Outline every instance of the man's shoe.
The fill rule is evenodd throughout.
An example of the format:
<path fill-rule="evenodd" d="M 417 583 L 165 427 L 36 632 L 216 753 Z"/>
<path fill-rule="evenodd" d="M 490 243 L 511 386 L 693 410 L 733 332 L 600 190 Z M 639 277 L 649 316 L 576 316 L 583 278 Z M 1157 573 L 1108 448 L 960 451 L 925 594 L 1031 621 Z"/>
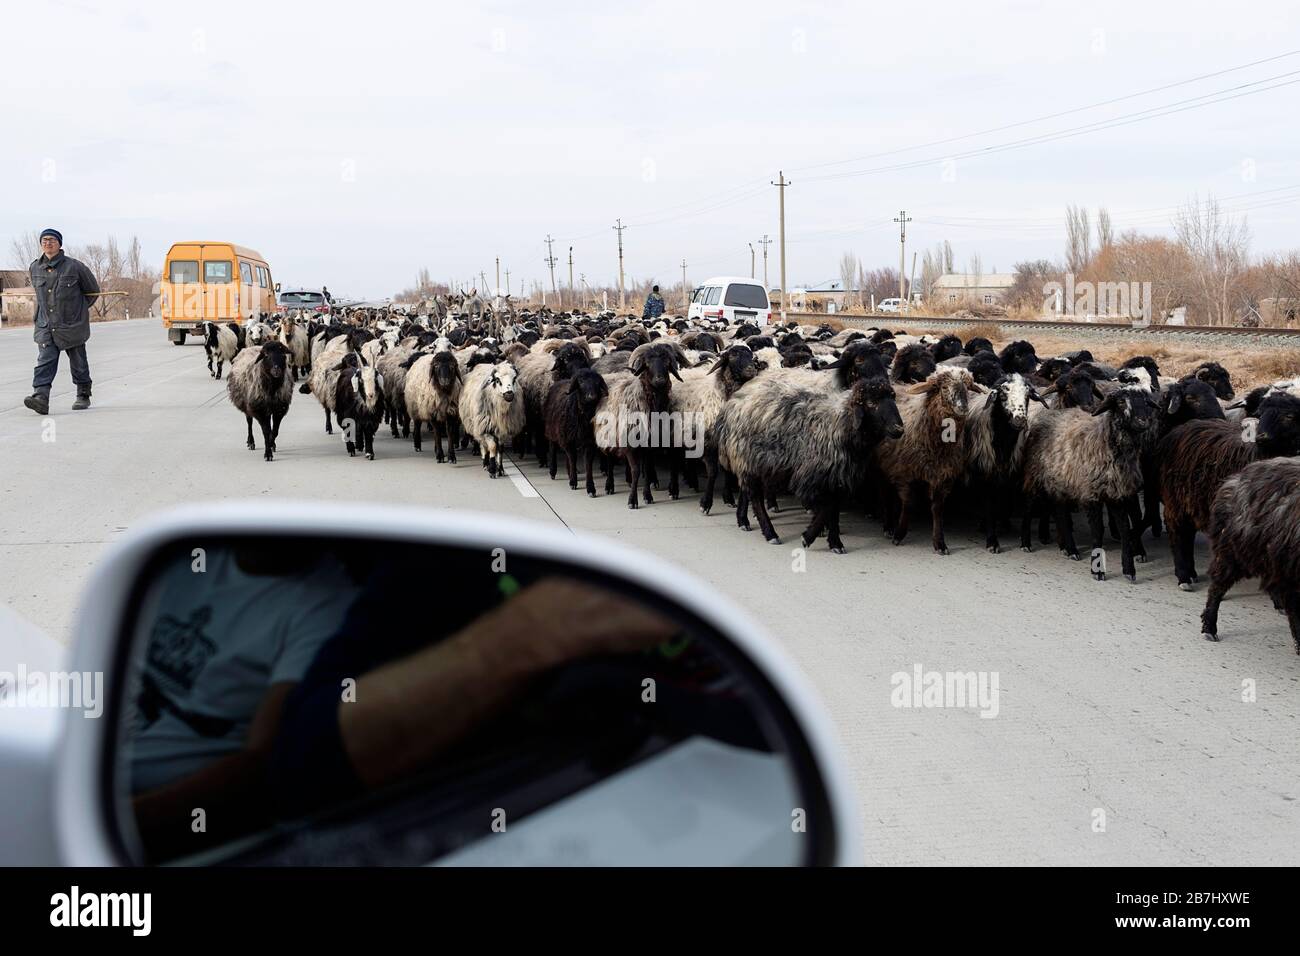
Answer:
<path fill-rule="evenodd" d="M 48 414 L 49 410 L 48 397 L 39 393 L 35 393 L 24 399 L 24 405 L 38 414 L 43 416 Z"/>
<path fill-rule="evenodd" d="M 90 407 L 90 396 L 87 394 L 79 394 L 71 406 L 73 410 L 81 410 Z"/>

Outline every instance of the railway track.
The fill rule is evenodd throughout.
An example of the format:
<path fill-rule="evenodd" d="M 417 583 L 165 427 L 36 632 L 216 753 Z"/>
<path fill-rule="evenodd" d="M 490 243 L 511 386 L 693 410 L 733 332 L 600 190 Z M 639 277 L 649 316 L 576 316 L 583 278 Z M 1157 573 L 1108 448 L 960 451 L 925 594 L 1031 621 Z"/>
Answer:
<path fill-rule="evenodd" d="M 1016 320 L 1000 317 L 973 319 L 938 316 L 853 315 L 789 312 L 789 317 L 800 322 L 815 324 L 830 318 L 849 326 L 898 328 L 957 329 L 979 325 L 994 324 L 1005 329 L 1031 329 L 1042 334 L 1106 337 L 1155 335 L 1181 341 L 1204 342 L 1208 339 L 1222 340 L 1224 345 L 1271 345 L 1287 347 L 1300 347 L 1300 329 L 1154 325 L 1141 326 L 1120 322 L 1097 322 L 1089 323 L 1025 320 Z"/>

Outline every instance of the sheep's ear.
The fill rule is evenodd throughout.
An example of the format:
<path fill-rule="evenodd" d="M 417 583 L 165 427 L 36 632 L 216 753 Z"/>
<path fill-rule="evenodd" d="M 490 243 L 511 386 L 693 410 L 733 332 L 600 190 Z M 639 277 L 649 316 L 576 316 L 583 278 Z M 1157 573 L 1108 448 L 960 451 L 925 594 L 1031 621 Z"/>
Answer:
<path fill-rule="evenodd" d="M 683 381 L 681 377 L 676 366 L 670 367 L 670 374 L 679 381 Z"/>
<path fill-rule="evenodd" d="M 769 363 L 764 360 L 755 361 L 755 365 L 759 371 L 764 371 L 769 367 Z"/>
<path fill-rule="evenodd" d="M 330 371 L 335 372 L 340 372 L 347 366 L 347 362 L 340 362 L 339 364 L 331 368 Z"/>
<path fill-rule="evenodd" d="M 265 359 L 266 355 L 266 351 L 260 351 L 254 361 L 254 364 L 261 362 Z"/>
<path fill-rule="evenodd" d="M 706 374 L 712 375 L 718 373 L 726 363 L 725 355 L 728 353 L 724 352 L 718 358 Z"/>
<path fill-rule="evenodd" d="M 571 395 L 576 391 L 577 387 L 577 378 L 576 376 L 569 379 L 570 384 L 566 390 L 566 393 Z"/>
<path fill-rule="evenodd" d="M 1030 388 L 1028 392 L 1028 396 L 1029 400 L 1035 401 L 1041 404 L 1045 407 L 1048 407 L 1046 399 L 1034 389 Z"/>
<path fill-rule="evenodd" d="M 1094 417 L 1115 409 L 1116 405 L 1116 401 L 1118 393 L 1113 393 L 1104 400 L 1098 407 L 1093 410 L 1092 414 Z"/>
<path fill-rule="evenodd" d="M 980 384 L 971 382 L 968 386 L 968 390 L 976 394 L 983 394 L 989 392 L 989 390 Z"/>
<path fill-rule="evenodd" d="M 1181 390 L 1171 392 L 1167 409 L 1168 413 L 1172 414 L 1176 413 L 1181 406 L 1183 397 Z"/>
<path fill-rule="evenodd" d="M 910 384 L 903 390 L 908 394 L 924 394 L 931 390 L 931 384 L 927 381 L 921 381 L 921 382 Z"/>
<path fill-rule="evenodd" d="M 1095 381 L 1091 384 L 1091 390 L 1094 397 L 1099 399 L 1103 399 L 1107 396 L 1100 390 Z"/>

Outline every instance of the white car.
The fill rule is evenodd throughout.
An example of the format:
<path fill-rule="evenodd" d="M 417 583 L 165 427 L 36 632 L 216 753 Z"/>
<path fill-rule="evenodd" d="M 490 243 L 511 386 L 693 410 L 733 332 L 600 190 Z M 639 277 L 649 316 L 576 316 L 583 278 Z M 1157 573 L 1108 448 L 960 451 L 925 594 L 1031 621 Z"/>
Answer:
<path fill-rule="evenodd" d="M 897 297 L 885 298 L 876 304 L 876 311 L 880 313 L 899 313 L 901 310 L 901 299 Z"/>
<path fill-rule="evenodd" d="M 732 324 L 748 320 L 760 325 L 770 324 L 772 316 L 771 305 L 768 295 L 762 284 L 751 278 L 743 277 L 720 276 L 708 279 L 695 290 L 688 311 L 687 318 L 720 321 Z"/>

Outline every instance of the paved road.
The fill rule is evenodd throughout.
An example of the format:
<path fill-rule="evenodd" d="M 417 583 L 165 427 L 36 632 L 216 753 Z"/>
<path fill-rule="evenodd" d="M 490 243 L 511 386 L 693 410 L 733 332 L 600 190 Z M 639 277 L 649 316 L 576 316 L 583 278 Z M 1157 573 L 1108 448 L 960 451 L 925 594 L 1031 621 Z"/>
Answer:
<path fill-rule="evenodd" d="M 206 371 L 200 346 L 171 347 L 155 320 L 96 326 L 90 346 L 96 405 L 73 414 L 71 382 L 62 368 L 53 399 L 54 441 L 45 422 L 22 407 L 34 351 L 29 330 L 0 331 L 0 486 L 5 504 L 0 542 L 0 602 L 65 641 L 78 590 L 106 542 L 161 505 L 248 496 L 395 502 L 482 509 L 611 536 L 668 557 L 748 607 L 788 649 L 822 694 L 842 734 L 860 800 L 869 860 L 890 864 L 1294 864 L 1300 861 L 1300 668 L 1283 621 L 1249 584 L 1228 596 L 1221 615 L 1222 644 L 1209 644 L 1198 637 L 1203 593 L 1186 594 L 1173 587 L 1168 553 L 1158 541 L 1135 586 L 1118 579 L 1099 584 L 1053 549 L 988 555 L 972 526 L 949 530 L 950 557 L 934 556 L 924 529 L 896 549 L 860 518 L 843 522 L 848 555 L 830 555 L 819 542 L 802 574 L 792 570 L 791 546 L 775 548 L 737 530 L 723 507 L 706 519 L 689 498 L 628 512 L 622 495 L 593 501 L 526 464 L 517 481 L 489 481 L 476 462 L 440 466 L 403 443 L 380 437 L 376 462 L 348 459 L 337 439 L 323 435 L 323 416 L 311 396 L 295 395 L 274 464 L 244 449 L 244 422 Z M 973 709 L 894 708 L 890 675 L 919 665 L 928 670 L 997 672 L 1000 713 L 986 720 Z M 794 542 L 803 515 L 789 509 L 776 519 L 785 540 Z M 1243 680 L 1255 681 L 1256 701 L 1243 702 Z M 1105 813 L 1104 832 L 1094 832 L 1097 810 Z"/>

